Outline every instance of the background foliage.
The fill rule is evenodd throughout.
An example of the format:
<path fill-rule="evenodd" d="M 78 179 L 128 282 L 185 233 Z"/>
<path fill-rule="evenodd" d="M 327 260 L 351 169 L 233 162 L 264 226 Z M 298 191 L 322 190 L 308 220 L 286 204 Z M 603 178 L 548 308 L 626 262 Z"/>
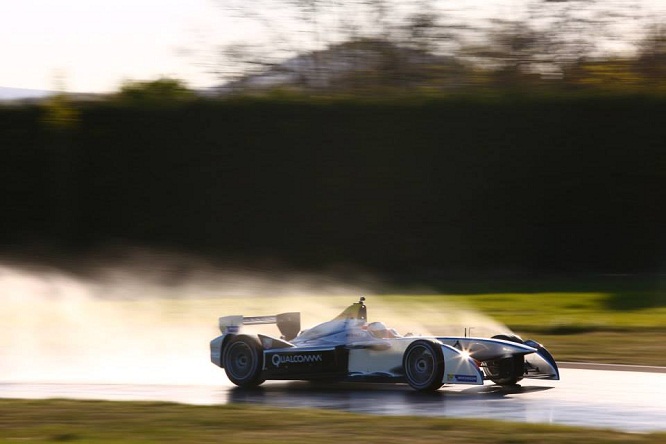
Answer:
<path fill-rule="evenodd" d="M 389 272 L 498 271 L 629 272 L 663 270 L 666 178 L 664 98 L 641 95 L 505 96 L 469 95 L 446 99 L 268 99 L 193 100 L 168 103 L 113 101 L 78 106 L 76 125 L 55 128 L 43 119 L 48 109 L 37 107 L 0 108 L 0 185 L 4 192 L 0 237 L 4 246 L 48 241 L 72 252 L 118 241 L 176 248 L 240 260 L 276 259 L 293 265 L 318 268 L 343 263 Z"/>

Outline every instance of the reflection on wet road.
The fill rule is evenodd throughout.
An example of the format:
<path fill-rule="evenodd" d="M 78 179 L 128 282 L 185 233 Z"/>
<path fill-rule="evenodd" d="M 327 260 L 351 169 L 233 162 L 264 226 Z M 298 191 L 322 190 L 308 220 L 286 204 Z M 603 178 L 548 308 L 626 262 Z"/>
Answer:
<path fill-rule="evenodd" d="M 505 388 L 488 384 L 481 386 L 446 386 L 433 394 L 419 394 L 405 385 L 363 384 L 315 384 L 304 382 L 269 382 L 254 390 L 240 389 L 229 385 L 221 372 L 221 386 L 200 385 L 71 384 L 0 383 L 0 398 L 55 398 L 168 401 L 209 405 L 235 403 L 260 404 L 281 407 L 311 407 L 383 415 L 405 415 L 482 418 L 538 423 L 550 423 L 612 428 L 629 431 L 666 431 L 666 373 L 658 373 L 572 369 L 561 369 L 562 381 L 525 381 L 521 387 Z"/>
<path fill-rule="evenodd" d="M 301 382 L 275 386 L 268 386 L 262 389 L 250 391 L 233 388 L 229 392 L 229 402 L 238 403 L 258 403 L 288 407 L 293 405 L 321 408 L 329 408 L 361 413 L 388 415 L 403 415 L 461 417 L 496 417 L 494 413 L 500 414 L 499 419 L 523 420 L 524 411 L 515 411 L 515 401 L 512 408 L 506 409 L 504 404 L 511 395 L 533 393 L 552 389 L 548 387 L 518 387 L 507 389 L 496 386 L 489 386 L 469 388 L 461 391 L 444 389 L 434 393 L 419 393 L 406 386 L 385 386 L 354 384 L 338 386 L 314 387 Z M 537 419 L 537 423 L 550 421 Z"/>

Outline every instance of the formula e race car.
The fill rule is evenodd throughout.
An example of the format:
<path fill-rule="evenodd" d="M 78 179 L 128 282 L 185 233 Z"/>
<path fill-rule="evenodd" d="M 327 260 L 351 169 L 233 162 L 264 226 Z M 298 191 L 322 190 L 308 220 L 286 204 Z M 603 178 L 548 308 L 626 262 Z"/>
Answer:
<path fill-rule="evenodd" d="M 469 337 L 403 336 L 379 322 L 368 323 L 363 296 L 334 319 L 300 332 L 300 312 L 284 313 L 272 316 L 245 317 L 241 315 L 219 317 L 219 327 L 223 334 L 210 342 L 211 362 L 224 369 L 229 380 L 240 387 L 255 387 L 267 380 L 347 381 L 408 383 L 413 389 L 420 391 L 435 391 L 445 384 L 471 384 L 482 385 L 487 378 L 498 385 L 514 385 L 524 378 L 559 380 L 558 366 L 550 353 L 540 344 L 531 340 L 524 341 L 516 336 L 501 335 L 490 338 Z M 257 334 L 241 334 L 242 325 L 276 324 L 281 333 L 280 338 Z"/>

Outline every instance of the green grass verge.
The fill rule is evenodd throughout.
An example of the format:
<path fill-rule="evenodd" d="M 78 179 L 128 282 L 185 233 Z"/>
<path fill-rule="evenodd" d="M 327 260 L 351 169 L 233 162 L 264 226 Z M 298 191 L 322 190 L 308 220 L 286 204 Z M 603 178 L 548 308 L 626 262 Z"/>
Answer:
<path fill-rule="evenodd" d="M 397 296 L 383 296 L 381 303 L 394 308 L 414 306 L 428 307 L 423 319 L 429 314 L 435 314 L 445 326 L 458 310 L 473 310 L 505 325 L 523 337 L 534 339 L 546 345 L 558 361 L 579 361 L 624 364 L 666 366 L 666 356 L 663 352 L 663 340 L 666 336 L 666 307 L 662 293 L 654 292 L 617 293 L 611 292 L 589 292 L 503 293 Z M 428 319 L 429 330 L 438 331 L 433 319 Z"/>
<path fill-rule="evenodd" d="M 288 410 L 264 407 L 231 405 L 219 406 L 192 406 L 164 403 L 57 400 L 16 400 L 0 399 L 0 442 L 52 442 L 125 443 L 173 442 L 204 443 L 213 442 L 236 443 L 264 442 L 277 443 L 329 443 L 335 441 L 361 443 L 475 443 L 483 442 L 506 443 L 558 443 L 570 441 L 590 443 L 666 443 L 666 433 L 637 434 L 598 429 L 550 425 L 511 423 L 487 420 L 440 418 L 371 416 L 334 411 L 294 409 Z"/>
<path fill-rule="evenodd" d="M 663 340 L 666 336 L 666 329 L 645 329 L 643 330 L 631 330 L 620 332 L 598 331 L 567 334 L 539 334 L 530 332 L 516 331 L 524 338 L 533 338 L 546 345 L 559 362 L 564 361 L 653 366 L 659 366 L 666 367 L 666 357 L 663 352 Z"/>
<path fill-rule="evenodd" d="M 437 313 L 446 313 L 453 306 L 477 310 L 500 322 L 517 329 L 555 333 L 590 331 L 622 331 L 647 328 L 666 328 L 666 303 L 661 296 L 653 293 L 642 295 L 627 296 L 603 292 L 545 292 L 523 293 L 505 293 L 463 294 L 412 296 L 385 296 L 381 302 L 390 305 L 407 307 L 415 303 L 422 304 Z"/>

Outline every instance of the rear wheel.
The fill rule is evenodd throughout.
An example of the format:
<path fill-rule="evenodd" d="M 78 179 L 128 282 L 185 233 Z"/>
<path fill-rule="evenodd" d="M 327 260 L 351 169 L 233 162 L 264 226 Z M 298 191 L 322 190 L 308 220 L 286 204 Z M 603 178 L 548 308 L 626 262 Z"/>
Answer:
<path fill-rule="evenodd" d="M 525 364 L 524 355 L 512 356 L 491 361 L 486 362 L 485 371 L 489 379 L 496 384 L 500 385 L 509 386 L 516 385 L 519 381 L 523 379 L 525 368 Z M 496 335 L 491 339 L 499 339 L 523 344 L 523 340 L 519 336 L 511 335 Z"/>
<path fill-rule="evenodd" d="M 444 366 L 445 368 L 443 353 L 439 345 L 430 341 L 418 340 L 411 343 L 408 347 L 403 356 L 403 366 L 407 381 L 412 388 L 419 391 L 435 391 L 443 385 Z"/>
<path fill-rule="evenodd" d="M 234 384 L 241 387 L 252 387 L 257 386 L 264 382 L 261 373 L 263 364 L 262 360 L 263 354 L 260 345 L 256 339 L 245 335 L 241 335 L 231 339 L 230 343 L 225 347 L 223 355 L 223 365 L 228 378 Z"/>

